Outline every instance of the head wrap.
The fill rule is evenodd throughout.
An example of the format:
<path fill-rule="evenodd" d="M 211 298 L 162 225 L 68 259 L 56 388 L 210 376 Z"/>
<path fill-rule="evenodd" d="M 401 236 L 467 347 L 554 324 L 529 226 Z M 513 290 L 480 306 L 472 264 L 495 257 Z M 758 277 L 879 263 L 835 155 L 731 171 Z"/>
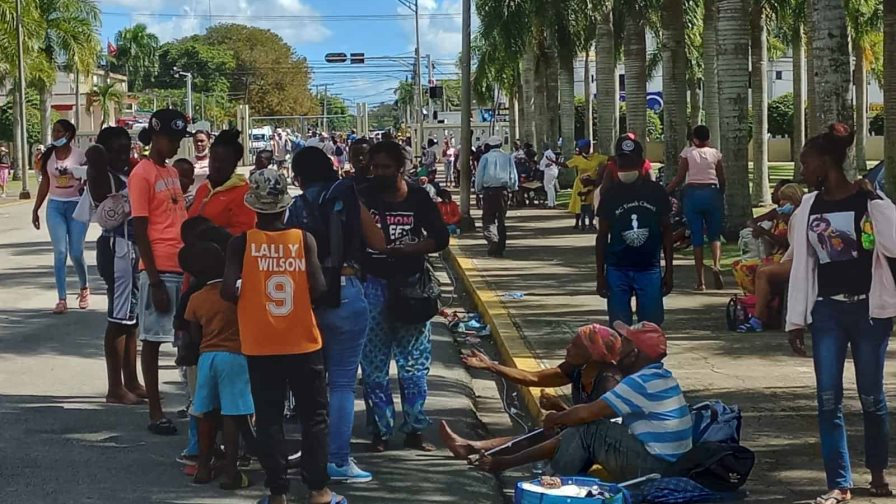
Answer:
<path fill-rule="evenodd" d="M 614 363 L 618 358 L 621 345 L 621 340 L 618 334 L 608 327 L 593 323 L 579 328 L 572 341 L 581 345 L 588 350 L 594 362 L 607 363 Z"/>
<path fill-rule="evenodd" d="M 628 326 L 620 321 L 615 321 L 614 327 L 624 338 L 629 339 L 642 354 L 656 361 L 661 361 L 667 354 L 667 339 L 665 334 L 661 328 L 655 324 L 648 322 L 642 322 L 632 326 Z"/>

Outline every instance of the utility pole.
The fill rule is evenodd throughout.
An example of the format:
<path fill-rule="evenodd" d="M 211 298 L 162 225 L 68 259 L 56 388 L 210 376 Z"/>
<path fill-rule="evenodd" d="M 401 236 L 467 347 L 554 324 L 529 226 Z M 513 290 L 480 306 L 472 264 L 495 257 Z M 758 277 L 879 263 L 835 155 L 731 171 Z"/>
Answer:
<path fill-rule="evenodd" d="M 427 109 L 429 122 L 432 123 L 433 121 L 433 104 L 431 92 L 431 88 L 434 86 L 433 71 L 433 67 L 431 54 L 427 54 L 428 78 L 427 94 L 428 98 L 428 105 Z"/>
<path fill-rule="evenodd" d="M 323 132 L 327 132 L 328 130 L 327 118 L 328 110 L 328 85 L 324 83 L 323 87 L 324 91 L 323 92 Z"/>
<path fill-rule="evenodd" d="M 461 92 L 460 171 L 460 202 L 463 219 L 461 223 L 461 229 L 468 231 L 474 229 L 475 224 L 470 214 L 471 186 L 471 172 L 470 159 L 472 139 L 471 124 L 471 86 L 470 82 L 471 70 L 471 0 L 463 0 L 462 15 Z"/>
<path fill-rule="evenodd" d="M 186 81 L 187 95 L 186 99 L 187 101 L 186 105 L 187 107 L 187 116 L 190 117 L 191 123 L 193 120 L 193 110 L 192 87 L 192 74 L 188 72 L 185 72 Z"/>
<path fill-rule="evenodd" d="M 16 161 L 22 177 L 22 188 L 18 199 L 26 200 L 31 198 L 28 186 L 29 171 L 26 165 L 28 160 L 27 145 L 26 110 L 24 84 L 25 86 L 24 40 L 22 21 L 22 13 L 23 9 L 22 0 L 16 0 L 15 7 L 16 13 L 15 17 L 16 23 L 17 49 L 18 60 L 17 71 L 18 84 L 17 89 L 17 112 L 19 116 L 19 143 L 16 147 Z"/>

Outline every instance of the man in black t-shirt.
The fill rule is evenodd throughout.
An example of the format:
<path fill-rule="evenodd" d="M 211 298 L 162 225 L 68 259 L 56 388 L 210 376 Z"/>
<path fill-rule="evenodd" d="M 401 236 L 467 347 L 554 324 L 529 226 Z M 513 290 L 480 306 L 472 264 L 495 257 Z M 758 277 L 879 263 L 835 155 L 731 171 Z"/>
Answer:
<path fill-rule="evenodd" d="M 631 301 L 632 294 L 636 297 L 638 322 L 652 322 L 661 326 L 664 318 L 663 297 L 672 291 L 672 233 L 670 221 L 671 203 L 662 186 L 641 174 L 644 158 L 642 145 L 627 134 L 616 140 L 615 161 L 618 167 L 618 182 L 602 196 L 598 207 L 599 231 L 596 241 L 597 291 L 600 296 L 606 298 L 609 322 L 621 321 L 626 324 L 633 324 Z M 661 270 L 659 261 L 661 249 L 665 259 L 665 274 Z"/>

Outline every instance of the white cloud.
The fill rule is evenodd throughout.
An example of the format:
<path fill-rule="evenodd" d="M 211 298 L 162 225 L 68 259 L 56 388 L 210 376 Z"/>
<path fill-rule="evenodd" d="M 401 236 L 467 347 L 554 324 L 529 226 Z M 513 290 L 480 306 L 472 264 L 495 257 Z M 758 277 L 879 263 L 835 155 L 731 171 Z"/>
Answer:
<path fill-rule="evenodd" d="M 240 23 L 269 29 L 278 34 L 295 47 L 303 43 L 315 43 L 327 39 L 332 33 L 319 21 L 290 18 L 277 19 L 273 17 L 280 13 L 286 16 L 292 15 L 313 16 L 320 14 L 302 0 L 242 0 L 221 2 L 216 0 L 213 4 L 207 0 L 162 0 L 149 7 L 145 0 L 102 0 L 101 7 L 105 10 L 115 11 L 130 10 L 134 12 L 131 16 L 131 21 L 145 23 L 152 32 L 157 34 L 162 42 L 202 32 L 210 24 L 225 22 Z M 177 15 L 172 17 L 162 17 L 160 13 Z M 208 15 L 210 7 L 213 15 L 211 20 Z"/>
<path fill-rule="evenodd" d="M 461 51 L 462 18 L 460 14 L 462 10 L 462 0 L 419 0 L 418 7 L 423 16 L 419 19 L 421 54 L 432 54 L 433 58 L 454 60 Z M 413 51 L 415 44 L 415 27 L 413 18 L 410 18 L 402 24 L 409 37 L 408 48 Z M 472 13 L 472 32 L 474 32 L 479 23 L 474 9 Z M 400 5 L 398 12 L 402 14 L 407 14 L 408 10 Z M 439 17 L 430 17 L 426 15 L 436 15 Z"/>

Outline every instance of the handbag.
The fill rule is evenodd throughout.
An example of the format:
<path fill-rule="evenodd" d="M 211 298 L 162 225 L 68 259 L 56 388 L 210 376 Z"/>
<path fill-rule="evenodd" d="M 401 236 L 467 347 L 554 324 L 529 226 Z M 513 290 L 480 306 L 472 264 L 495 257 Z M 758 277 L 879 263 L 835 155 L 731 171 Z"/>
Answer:
<path fill-rule="evenodd" d="M 427 322 L 438 313 L 441 307 L 440 302 L 441 290 L 433 269 L 429 261 L 424 259 L 422 270 L 408 277 L 401 277 L 388 280 L 388 292 L 387 309 L 391 317 L 399 322 L 409 324 L 422 324 Z M 390 236 L 385 212 L 381 204 L 377 210 L 381 228 L 386 238 Z"/>
<path fill-rule="evenodd" d="M 110 193 L 106 199 L 99 204 L 96 209 L 95 218 L 100 227 L 106 230 L 112 230 L 117 228 L 127 221 L 131 214 L 131 209 L 128 197 L 129 196 L 122 191 Z M 112 190 L 115 187 L 113 175 L 109 173 Z"/>

